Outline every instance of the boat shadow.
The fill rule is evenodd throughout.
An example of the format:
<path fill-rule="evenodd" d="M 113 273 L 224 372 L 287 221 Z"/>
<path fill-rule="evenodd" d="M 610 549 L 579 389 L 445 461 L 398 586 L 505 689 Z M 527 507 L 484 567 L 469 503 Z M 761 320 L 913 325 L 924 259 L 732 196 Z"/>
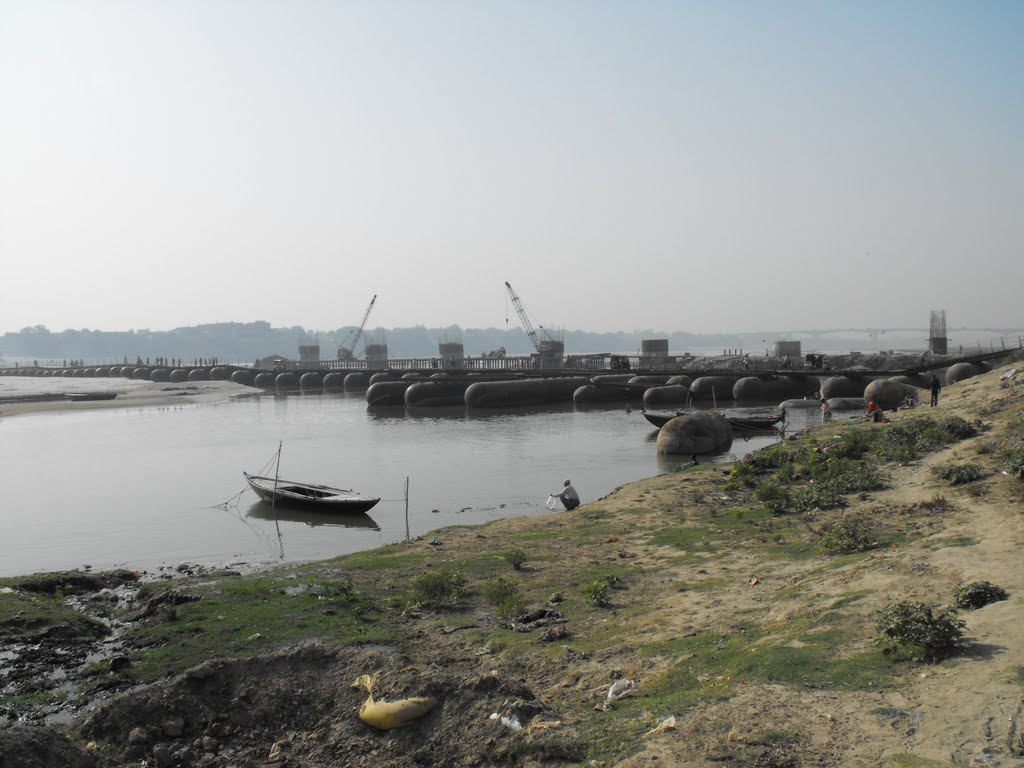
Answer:
<path fill-rule="evenodd" d="M 326 526 L 380 531 L 379 525 L 365 512 L 328 513 L 310 509 L 301 509 L 280 504 L 275 505 L 262 500 L 253 503 L 245 513 L 245 518 L 275 522 L 289 522 L 302 523 L 313 527 Z"/>

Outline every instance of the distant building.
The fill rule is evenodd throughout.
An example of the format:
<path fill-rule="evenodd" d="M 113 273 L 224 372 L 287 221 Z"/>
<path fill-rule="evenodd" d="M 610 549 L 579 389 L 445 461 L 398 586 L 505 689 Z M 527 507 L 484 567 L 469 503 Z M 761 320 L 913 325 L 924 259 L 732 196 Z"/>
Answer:
<path fill-rule="evenodd" d="M 775 341 L 773 344 L 773 357 L 782 358 L 789 356 L 791 360 L 795 360 L 801 357 L 801 341 Z"/>

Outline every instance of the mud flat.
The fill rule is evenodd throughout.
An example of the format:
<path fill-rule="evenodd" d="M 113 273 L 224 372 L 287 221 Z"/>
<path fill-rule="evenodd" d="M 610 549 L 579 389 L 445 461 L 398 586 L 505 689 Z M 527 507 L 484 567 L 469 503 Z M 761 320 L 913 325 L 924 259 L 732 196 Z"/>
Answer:
<path fill-rule="evenodd" d="M 0 418 L 46 412 L 69 412 L 98 409 L 165 406 L 186 403 L 207 403 L 261 394 L 259 390 L 229 381 L 211 381 L 168 383 L 119 379 L 84 379 L 66 378 L 41 379 L 8 377 L 0 380 Z M 76 401 L 68 400 L 68 394 L 81 392 L 116 394 L 116 398 Z"/>
<path fill-rule="evenodd" d="M 116 651 L 64 666 L 64 677 L 11 672 L 22 659 L 0 659 L 3 714 L 26 725 L 0 731 L 0 758 L 21 766 L 40 754 L 57 754 L 68 765 L 231 765 L 374 766 L 442 765 L 603 766 L 1016 765 L 1020 760 L 1021 681 L 1024 677 L 1024 574 L 1018 566 L 1024 526 L 1024 374 L 1008 375 L 1016 363 L 944 389 L 939 406 L 899 412 L 886 424 L 827 424 L 726 468 L 700 465 L 632 484 L 572 512 L 440 530 L 412 542 L 327 561 L 245 575 L 182 572 L 102 587 L 68 581 L 52 592 L 31 590 L 22 579 L 0 579 L 0 633 L 6 650 L 71 635 L 48 624 L 66 622 L 85 650 L 115 643 Z M 376 699 L 433 698 L 438 706 L 401 728 L 379 732 L 356 717 L 368 694 L 349 685 L 362 674 L 379 674 Z M 931 606 L 933 623 L 950 631 L 921 646 L 884 638 L 878 615 L 917 604 Z M 986 581 L 1006 591 L 1006 599 L 950 615 L 959 587 Z"/>

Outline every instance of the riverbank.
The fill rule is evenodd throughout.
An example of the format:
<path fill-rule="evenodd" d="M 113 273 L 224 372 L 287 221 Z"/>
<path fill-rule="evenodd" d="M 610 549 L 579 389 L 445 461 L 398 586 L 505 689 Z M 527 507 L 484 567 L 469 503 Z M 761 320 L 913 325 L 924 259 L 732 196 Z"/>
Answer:
<path fill-rule="evenodd" d="M 176 384 L 124 379 L 109 379 L 53 378 L 47 379 L 7 377 L 0 379 L 0 418 L 33 414 L 117 408 L 136 408 L 217 402 L 239 397 L 258 395 L 261 391 L 229 381 L 203 381 Z M 117 396 L 111 399 L 80 400 L 72 401 L 67 398 L 68 393 L 90 393 Z"/>
<path fill-rule="evenodd" d="M 629 485 L 573 512 L 440 530 L 410 543 L 298 567 L 284 567 L 248 576 L 219 573 L 181 574 L 140 586 L 130 572 L 106 586 L 52 578 L 31 589 L 20 579 L 0 579 L 0 632 L 5 647 L 3 711 L 13 718 L 75 713 L 66 740 L 40 727 L 5 731 L 0 757 L 59 752 L 65 764 L 134 765 L 301 765 L 305 766 L 510 765 L 881 765 L 1020 764 L 1020 683 L 1024 678 L 1023 575 L 1017 566 L 1024 530 L 1021 480 L 1011 474 L 1024 448 L 1024 386 L 1004 368 L 944 389 L 939 408 L 900 412 L 890 424 L 847 424 L 818 428 L 729 471 L 715 465 L 689 468 Z M 944 661 L 924 661 L 928 650 L 904 645 L 887 654 L 878 643 L 877 613 L 906 600 L 948 607 L 958 586 L 987 580 L 1006 590 L 1009 598 L 959 615 L 967 624 Z M 439 705 L 422 719 L 396 731 L 374 731 L 355 717 L 366 694 L 348 686 L 363 673 L 381 673 L 377 697 L 432 696 Z M 19 648 L 71 645 L 71 637 L 84 654 L 65 680 L 52 680 L 57 652 L 34 672 Z"/>

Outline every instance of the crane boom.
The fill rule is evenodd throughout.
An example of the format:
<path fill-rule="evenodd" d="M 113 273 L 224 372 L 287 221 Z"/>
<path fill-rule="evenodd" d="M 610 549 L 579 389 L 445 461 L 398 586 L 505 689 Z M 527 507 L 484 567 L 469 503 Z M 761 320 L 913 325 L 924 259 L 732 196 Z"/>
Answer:
<path fill-rule="evenodd" d="M 363 332 L 366 323 L 376 301 L 377 295 L 375 294 L 372 298 L 363 316 L 352 343 L 352 349 L 354 350 Z"/>
<path fill-rule="evenodd" d="M 358 342 L 363 332 L 366 323 L 376 301 L 377 296 L 375 293 L 366 309 L 358 328 L 353 333 L 352 341 L 350 346 L 341 345 L 338 349 L 338 358 L 350 358 L 354 356 L 355 350 Z"/>
<path fill-rule="evenodd" d="M 542 352 L 542 345 L 541 340 L 529 319 L 520 299 L 507 280 L 505 285 L 511 300 L 525 331 L 538 352 Z"/>

